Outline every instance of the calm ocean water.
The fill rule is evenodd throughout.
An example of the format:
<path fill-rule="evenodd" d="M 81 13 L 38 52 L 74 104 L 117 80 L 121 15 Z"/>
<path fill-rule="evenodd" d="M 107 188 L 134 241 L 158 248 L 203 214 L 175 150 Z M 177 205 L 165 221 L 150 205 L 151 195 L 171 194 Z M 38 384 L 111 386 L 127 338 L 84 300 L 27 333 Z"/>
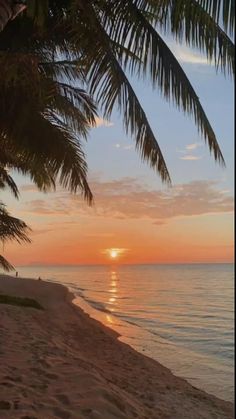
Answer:
<path fill-rule="evenodd" d="M 185 378 L 194 385 L 227 400 L 233 400 L 234 321 L 233 316 L 234 307 L 233 296 L 233 264 L 196 264 L 194 265 L 153 265 L 119 266 L 34 267 L 24 267 L 18 268 L 20 277 L 39 277 L 62 283 L 68 286 L 78 298 L 77 303 L 92 316 L 119 332 L 122 340 L 141 352 L 159 361 L 171 369 L 175 374 Z"/>

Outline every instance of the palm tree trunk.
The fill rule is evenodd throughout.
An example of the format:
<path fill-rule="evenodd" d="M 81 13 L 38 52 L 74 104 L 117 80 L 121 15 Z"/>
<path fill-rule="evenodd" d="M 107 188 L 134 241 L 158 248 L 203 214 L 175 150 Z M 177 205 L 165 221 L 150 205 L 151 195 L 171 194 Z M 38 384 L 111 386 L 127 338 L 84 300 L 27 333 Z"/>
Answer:
<path fill-rule="evenodd" d="M 12 20 L 27 7 L 22 3 L 24 2 L 9 0 L 0 0 L 0 32 L 1 32 L 9 21 L 10 20 Z"/>

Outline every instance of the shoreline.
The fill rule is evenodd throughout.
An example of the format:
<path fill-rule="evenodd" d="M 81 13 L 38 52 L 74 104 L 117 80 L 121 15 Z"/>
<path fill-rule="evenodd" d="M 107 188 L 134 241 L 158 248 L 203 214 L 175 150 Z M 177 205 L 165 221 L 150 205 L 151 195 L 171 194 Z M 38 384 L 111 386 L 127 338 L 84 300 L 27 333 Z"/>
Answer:
<path fill-rule="evenodd" d="M 226 419 L 233 418 L 233 404 L 218 398 L 194 387 L 184 379 L 175 376 L 171 371 L 154 360 L 136 351 L 128 345 L 118 340 L 118 333 L 92 318 L 72 301 L 77 298 L 64 285 L 31 279 L 16 278 L 0 275 L 0 292 L 13 296 L 33 298 L 43 306 L 44 310 L 0 304 L 0 361 L 2 366 L 0 374 L 1 395 L 0 400 L 0 417 L 16 419 L 26 416 L 39 419 L 63 418 L 126 419 L 138 418 L 143 419 L 209 419 L 213 418 Z M 10 408 L 1 410 L 5 403 Z"/>

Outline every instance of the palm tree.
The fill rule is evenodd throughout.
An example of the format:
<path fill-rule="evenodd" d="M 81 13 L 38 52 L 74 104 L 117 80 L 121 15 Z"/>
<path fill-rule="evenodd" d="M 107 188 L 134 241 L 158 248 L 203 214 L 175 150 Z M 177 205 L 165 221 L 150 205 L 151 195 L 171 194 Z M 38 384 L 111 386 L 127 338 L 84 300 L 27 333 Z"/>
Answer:
<path fill-rule="evenodd" d="M 208 59 L 214 62 L 217 68 L 232 75 L 234 71 L 234 46 L 229 36 L 234 32 L 234 2 L 229 0 L 98 0 L 44 1 L 28 0 L 28 15 L 11 22 L 5 30 L 5 36 L 0 44 L 0 48 L 16 49 L 27 48 L 32 51 L 35 47 L 42 48 L 51 56 L 49 61 L 40 63 L 41 69 L 54 77 L 63 76 L 66 71 L 76 71 L 82 62 L 88 92 L 93 96 L 108 119 L 115 105 L 122 113 L 125 129 L 135 137 L 136 145 L 141 154 L 142 159 L 147 161 L 160 175 L 163 181 L 170 182 L 170 177 L 162 154 L 144 111 L 127 75 L 149 78 L 154 88 L 160 90 L 165 98 L 174 102 L 176 106 L 192 116 L 217 161 L 224 164 L 224 160 L 212 128 L 202 107 L 199 99 L 191 84 L 176 58 L 161 36 L 161 32 L 172 34 L 177 41 L 185 40 L 189 46 L 196 47 L 206 54 Z M 35 43 L 31 42 L 34 34 Z M 222 21 L 223 29 L 219 26 Z"/>
<path fill-rule="evenodd" d="M 75 193 L 79 187 L 84 197 L 91 204 L 92 196 L 87 180 L 87 167 L 84 153 L 82 148 L 81 139 L 87 137 L 88 130 L 95 124 L 96 110 L 95 104 L 88 94 L 80 87 L 74 87 L 49 77 L 41 68 L 39 61 L 40 54 L 24 53 L 17 53 L 2 51 L 0 55 L 0 64 L 3 71 L 0 81 L 1 96 L 0 101 L 1 108 L 0 119 L 0 189 L 9 187 L 17 199 L 19 195 L 19 191 L 9 171 L 14 169 L 21 173 L 29 175 L 39 189 L 45 191 L 55 188 L 56 182 Z M 6 241 L 7 236 L 2 237 L 2 222 L 5 230 L 7 219 L 10 223 L 12 233 L 14 227 L 23 227 L 22 221 L 15 219 L 15 224 L 11 223 L 12 217 L 7 218 L 3 210 L 0 213 L 0 240 Z M 0 264 L 3 268 L 8 270 L 13 267 L 1 257 Z M 15 236 L 10 235 L 11 239 L 18 236 L 19 230 L 16 230 Z"/>
<path fill-rule="evenodd" d="M 22 1 L 1 0 L 0 1 L 0 31 L 3 30 L 7 23 L 11 20 L 12 20 L 18 15 L 23 12 L 26 8 L 25 2 L 23 1 Z"/>
<path fill-rule="evenodd" d="M 20 243 L 21 242 L 30 242 L 30 241 L 27 235 L 30 229 L 27 226 L 23 221 L 11 216 L 10 215 L 1 201 L 0 203 L 0 240 L 3 244 L 7 240 L 15 240 Z M 15 268 L 0 254 L 0 265 L 4 270 L 9 271 Z"/>
<path fill-rule="evenodd" d="M 234 45 L 231 39 L 234 32 L 234 2 L 229 0 L 60 0 L 28 0 L 26 12 L 7 24 L 0 35 L 0 63 L 4 76 L 0 83 L 1 92 L 0 103 L 0 151 L 7 155 L 2 163 L 3 168 L 14 167 L 25 173 L 29 173 L 38 186 L 46 189 L 54 186 L 59 175 L 60 183 L 75 192 L 79 186 L 86 198 L 91 201 L 91 194 L 86 178 L 86 165 L 80 142 L 94 122 L 95 108 L 94 99 L 105 117 L 109 118 L 115 106 L 120 110 L 126 131 L 132 134 L 142 159 L 158 172 L 164 182 L 170 182 L 170 177 L 163 155 L 144 111 L 130 81 L 131 76 L 146 78 L 152 83 L 153 89 L 158 89 L 164 97 L 193 118 L 199 130 L 217 161 L 224 165 L 224 160 L 214 132 L 195 91 L 183 69 L 161 35 L 166 33 L 173 36 L 178 42 L 185 41 L 188 45 L 199 49 L 221 72 L 234 76 Z M 66 159 L 62 158 L 66 149 Z"/>

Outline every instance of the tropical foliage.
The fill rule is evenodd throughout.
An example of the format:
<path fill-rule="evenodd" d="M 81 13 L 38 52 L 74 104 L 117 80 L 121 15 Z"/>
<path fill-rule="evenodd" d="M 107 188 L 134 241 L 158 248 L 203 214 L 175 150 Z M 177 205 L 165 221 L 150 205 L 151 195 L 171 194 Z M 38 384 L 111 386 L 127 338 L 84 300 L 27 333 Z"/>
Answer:
<path fill-rule="evenodd" d="M 11 216 L 7 211 L 3 204 L 0 201 L 0 238 L 3 243 L 7 240 L 15 240 L 20 243 L 21 242 L 28 242 L 30 241 L 27 235 L 29 229 L 26 224 L 22 221 L 18 219 Z M 0 266 L 2 266 L 4 270 L 8 271 L 14 268 L 1 254 L 0 256 Z"/>
<path fill-rule="evenodd" d="M 27 0 L 26 10 L 15 19 L 8 23 L 0 34 L 0 63 L 3 75 L 0 82 L 1 95 L 0 100 L 0 187 L 9 186 L 17 196 L 17 188 L 7 171 L 12 168 L 29 175 L 38 187 L 43 190 L 54 188 L 57 181 L 74 193 L 79 188 L 90 203 L 92 196 L 87 180 L 87 168 L 81 140 L 86 137 L 90 127 L 95 124 L 96 105 L 105 118 L 109 119 L 114 108 L 118 108 L 122 116 L 125 130 L 133 136 L 141 158 L 157 171 L 164 182 L 170 183 L 170 176 L 162 153 L 144 110 L 131 84 L 130 77 L 146 78 L 164 97 L 193 118 L 215 159 L 223 165 L 224 160 L 214 132 L 195 91 L 183 69 L 163 38 L 163 34 L 172 35 L 177 42 L 185 41 L 189 46 L 199 49 L 217 68 L 230 76 L 234 76 L 234 47 L 233 43 L 235 7 L 233 0 L 58 0 Z"/>

